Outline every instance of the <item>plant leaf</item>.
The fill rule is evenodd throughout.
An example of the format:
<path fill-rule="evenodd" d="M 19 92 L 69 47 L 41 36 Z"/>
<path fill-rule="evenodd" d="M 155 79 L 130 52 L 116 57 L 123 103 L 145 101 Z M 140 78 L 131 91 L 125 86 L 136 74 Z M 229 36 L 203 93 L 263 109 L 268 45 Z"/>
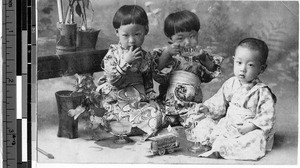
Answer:
<path fill-rule="evenodd" d="M 79 17 L 80 16 L 81 18 L 82 14 L 81 7 L 79 3 L 77 3 L 75 10 Z"/>

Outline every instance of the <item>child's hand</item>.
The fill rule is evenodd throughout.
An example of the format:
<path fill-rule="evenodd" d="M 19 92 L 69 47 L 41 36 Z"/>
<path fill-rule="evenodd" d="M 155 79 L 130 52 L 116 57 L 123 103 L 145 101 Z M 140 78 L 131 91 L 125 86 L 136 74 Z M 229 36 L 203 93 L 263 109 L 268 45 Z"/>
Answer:
<path fill-rule="evenodd" d="M 180 51 L 180 44 L 172 43 L 174 44 L 170 44 L 168 47 L 167 45 L 167 48 L 163 51 L 169 54 L 167 55 L 175 55 L 179 53 Z"/>
<path fill-rule="evenodd" d="M 239 124 L 236 126 L 239 132 L 243 135 L 247 133 L 256 129 L 257 129 L 257 125 L 256 127 L 254 124 L 247 122 L 242 123 L 244 124 Z"/>
<path fill-rule="evenodd" d="M 129 64 L 133 63 L 134 61 L 141 58 L 141 56 L 142 50 L 141 52 L 140 47 L 138 47 L 134 49 L 134 46 L 131 46 L 129 50 L 129 51 L 124 54 L 124 61 L 128 63 Z"/>
<path fill-rule="evenodd" d="M 206 106 L 202 103 L 198 103 L 198 105 L 197 103 L 195 108 L 197 112 L 198 113 L 202 113 L 207 114 L 209 111 L 208 107 Z"/>
<path fill-rule="evenodd" d="M 152 92 L 146 93 L 146 96 L 149 101 L 150 100 L 155 100 L 153 99 L 157 98 L 158 95 L 154 92 L 156 91 L 150 91 Z"/>
<path fill-rule="evenodd" d="M 168 65 L 169 60 L 172 56 L 177 54 L 180 53 L 180 45 L 175 43 L 172 43 L 164 49 L 159 59 L 158 68 L 160 70 L 161 70 L 166 67 L 167 63 Z"/>
<path fill-rule="evenodd" d="M 194 61 L 198 61 L 199 62 L 207 68 L 207 70 L 211 71 L 215 71 L 217 67 L 216 66 L 211 55 L 207 52 L 201 49 L 199 52 L 196 52 L 193 58 Z"/>

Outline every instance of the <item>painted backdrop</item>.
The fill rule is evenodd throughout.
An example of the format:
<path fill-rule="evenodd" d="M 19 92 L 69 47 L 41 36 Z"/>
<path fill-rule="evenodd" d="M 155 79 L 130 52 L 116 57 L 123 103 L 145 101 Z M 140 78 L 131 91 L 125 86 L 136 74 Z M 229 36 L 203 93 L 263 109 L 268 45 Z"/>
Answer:
<path fill-rule="evenodd" d="M 233 75 L 232 70 L 233 63 L 232 58 L 235 46 L 239 41 L 246 37 L 255 37 L 266 41 L 270 49 L 268 67 L 261 79 L 268 84 L 278 98 L 277 111 L 278 134 L 279 140 L 288 139 L 287 143 L 291 143 L 297 146 L 298 142 L 297 138 L 298 132 L 298 81 L 299 11 L 299 3 L 295 1 L 218 1 L 182 0 L 153 0 L 149 1 L 143 0 L 92 0 L 92 6 L 95 12 L 92 20 L 88 16 L 88 22 L 91 27 L 101 29 L 97 45 L 97 49 L 105 49 L 112 43 L 117 43 L 117 39 L 112 24 L 112 19 L 115 12 L 119 7 L 125 4 L 137 4 L 143 7 L 147 11 L 150 22 L 150 31 L 146 38 L 143 48 L 147 50 L 166 45 L 168 39 L 164 36 L 163 29 L 163 23 L 164 19 L 170 12 L 182 9 L 186 9 L 195 12 L 200 19 L 201 27 L 199 39 L 200 45 L 205 47 L 209 46 L 213 49 L 215 53 L 222 55 L 225 59 L 222 65 L 222 75 L 217 79 L 209 83 L 203 85 L 204 95 L 204 99 L 206 99 L 214 94 L 224 81 Z M 54 94 L 57 90 L 64 89 L 71 89 L 74 81 L 74 77 L 63 77 L 61 78 L 38 81 L 38 93 L 37 124 L 38 130 L 42 130 L 50 125 L 54 125 L 58 123 L 57 118 L 57 109 Z M 56 23 L 58 19 L 57 13 L 56 0 L 37 0 L 38 24 L 38 57 L 55 54 L 55 45 Z"/>

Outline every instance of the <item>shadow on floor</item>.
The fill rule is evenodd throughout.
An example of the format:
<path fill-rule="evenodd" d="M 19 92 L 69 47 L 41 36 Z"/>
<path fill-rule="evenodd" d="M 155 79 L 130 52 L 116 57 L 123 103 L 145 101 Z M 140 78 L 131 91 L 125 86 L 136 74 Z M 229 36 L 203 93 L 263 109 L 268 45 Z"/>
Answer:
<path fill-rule="evenodd" d="M 277 133 L 277 134 L 274 135 L 274 140 L 273 149 L 277 149 L 282 147 L 282 145 L 284 145 L 286 139 L 285 136 Z"/>
<path fill-rule="evenodd" d="M 115 141 L 119 139 L 116 137 L 110 137 L 108 138 L 96 141 L 95 144 L 97 144 L 99 146 L 104 147 L 108 147 L 112 149 L 123 148 L 125 146 L 132 146 L 137 142 L 133 141 L 126 143 L 119 143 Z"/>

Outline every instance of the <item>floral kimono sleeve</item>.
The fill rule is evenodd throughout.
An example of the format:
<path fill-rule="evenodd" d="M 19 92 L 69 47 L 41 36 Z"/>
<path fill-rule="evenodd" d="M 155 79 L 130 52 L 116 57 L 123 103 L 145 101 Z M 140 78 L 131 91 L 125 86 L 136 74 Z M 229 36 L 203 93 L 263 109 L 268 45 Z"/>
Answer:
<path fill-rule="evenodd" d="M 217 93 L 203 103 L 209 108 L 209 113 L 205 115 L 212 117 L 210 118 L 214 119 L 219 119 L 226 115 L 226 112 L 229 105 L 229 100 L 231 99 L 232 95 L 231 91 L 232 89 L 233 82 L 232 79 L 230 79 L 226 81 L 218 91 Z"/>
<path fill-rule="evenodd" d="M 263 130 L 265 134 L 269 133 L 273 127 L 275 123 L 275 108 L 276 98 L 273 94 L 268 87 L 261 87 L 259 91 L 259 98 L 257 108 L 257 112 L 254 119 L 249 122 L 251 122 L 258 127 Z"/>
<path fill-rule="evenodd" d="M 158 62 L 159 58 L 161 55 L 164 49 L 165 48 L 161 48 L 157 49 L 154 49 L 151 53 L 153 60 L 153 76 L 154 80 L 160 84 L 167 84 L 169 81 L 171 74 L 173 72 L 176 62 L 175 64 L 174 59 L 171 59 L 171 60 L 166 67 L 161 70 L 158 69 Z"/>
<path fill-rule="evenodd" d="M 154 87 L 153 83 L 153 79 L 154 63 L 154 59 L 150 53 L 148 52 L 147 52 L 145 57 L 145 61 L 144 61 L 146 65 L 141 64 L 143 65 L 141 66 L 147 67 L 145 71 L 143 73 L 142 71 L 144 85 L 146 94 L 153 92 L 154 92 L 153 85 Z"/>
<path fill-rule="evenodd" d="M 207 83 L 211 81 L 211 80 L 215 78 L 220 74 L 221 74 L 221 63 L 223 62 L 224 58 L 218 55 L 212 55 L 204 54 L 205 59 L 201 61 L 201 66 L 197 67 L 200 69 L 198 71 L 203 73 L 198 73 L 201 74 L 200 77 L 200 78 L 202 82 Z"/>
<path fill-rule="evenodd" d="M 121 65 L 119 60 L 115 54 L 114 52 L 114 48 L 110 47 L 109 51 L 103 59 L 102 62 L 102 68 L 104 69 L 106 78 L 108 82 L 112 85 L 117 87 L 121 85 L 125 79 L 125 75 L 128 68 L 127 66 Z"/>

